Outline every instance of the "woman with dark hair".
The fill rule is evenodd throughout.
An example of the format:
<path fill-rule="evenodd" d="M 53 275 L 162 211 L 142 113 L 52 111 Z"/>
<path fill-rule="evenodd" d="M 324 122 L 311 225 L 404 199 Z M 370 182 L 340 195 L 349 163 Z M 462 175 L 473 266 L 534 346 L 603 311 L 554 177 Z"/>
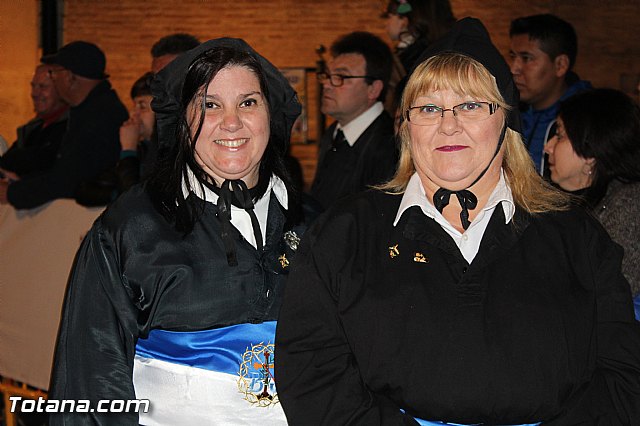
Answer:
<path fill-rule="evenodd" d="M 152 85 L 160 150 L 160 165 L 148 181 L 123 194 L 96 222 L 82 244 L 70 277 L 54 363 L 50 398 L 89 400 L 93 409 L 99 400 L 149 400 L 148 412 L 125 411 L 118 414 L 72 413 L 53 415 L 50 424 L 234 424 L 286 424 L 273 381 L 274 334 L 285 278 L 303 228 L 299 206 L 283 161 L 293 123 L 301 110 L 294 91 L 276 68 L 240 39 L 214 39 L 177 58 L 157 75 Z"/>
<path fill-rule="evenodd" d="M 564 190 L 580 196 L 594 213 L 614 240 L 624 248 L 625 252 L 622 264 L 622 271 L 629 282 L 636 301 L 636 317 L 640 320 L 640 222 L 638 218 L 640 214 L 640 121 L 640 107 L 624 93 L 613 89 L 596 89 L 572 96 L 560 105 L 555 134 L 544 148 L 549 157 L 549 166 L 552 181 Z"/>
<path fill-rule="evenodd" d="M 478 19 L 466 18 L 457 22 L 449 34 L 431 45 L 409 79 L 402 100 L 403 120 L 400 127 L 401 152 L 398 170 L 391 182 L 335 205 L 316 220 L 302 240 L 289 279 L 278 322 L 276 340 L 276 377 L 281 402 L 290 423 L 297 425 L 577 425 L 640 425 L 640 324 L 634 320 L 628 284 L 620 270 L 622 252 L 596 220 L 570 203 L 568 196 L 545 182 L 536 172 L 522 140 L 517 90 L 506 62 Z"/>

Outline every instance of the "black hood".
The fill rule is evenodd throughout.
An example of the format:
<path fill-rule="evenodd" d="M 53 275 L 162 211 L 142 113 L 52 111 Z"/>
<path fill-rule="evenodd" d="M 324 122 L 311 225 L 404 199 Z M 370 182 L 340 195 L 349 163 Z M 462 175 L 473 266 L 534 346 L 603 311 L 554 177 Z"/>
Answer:
<path fill-rule="evenodd" d="M 521 119 L 519 111 L 519 93 L 514 83 L 510 69 L 503 57 L 493 44 L 487 31 L 481 21 L 475 18 L 467 17 L 456 22 L 450 31 L 441 38 L 433 42 L 423 53 L 417 63 L 421 63 L 428 59 L 441 53 L 450 52 L 462 54 L 472 58 L 480 63 L 495 77 L 499 91 L 507 103 L 511 107 L 511 111 L 507 111 L 507 126 L 517 132 L 522 133 Z"/>
<path fill-rule="evenodd" d="M 165 147 L 176 143 L 176 127 L 181 109 L 180 104 L 181 95 L 186 75 L 195 58 L 207 50 L 218 47 L 226 47 L 243 51 L 256 59 L 262 68 L 267 83 L 272 137 L 285 144 L 285 149 L 289 142 L 291 131 L 294 122 L 301 112 L 301 106 L 295 92 L 287 80 L 276 67 L 250 47 L 244 40 L 231 38 L 220 38 L 207 41 L 179 56 L 156 75 L 151 85 L 153 97 L 151 105 L 156 114 L 158 140 L 160 145 Z"/>

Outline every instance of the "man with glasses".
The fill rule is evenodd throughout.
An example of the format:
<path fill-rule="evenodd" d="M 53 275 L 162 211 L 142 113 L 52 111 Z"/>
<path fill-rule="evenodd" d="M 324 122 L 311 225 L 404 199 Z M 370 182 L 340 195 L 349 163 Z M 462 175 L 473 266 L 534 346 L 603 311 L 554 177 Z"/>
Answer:
<path fill-rule="evenodd" d="M 67 129 L 52 167 L 44 172 L 29 174 L 7 183 L 6 191 L 0 191 L 0 203 L 9 203 L 18 209 L 27 209 L 36 207 L 58 198 L 74 198 L 79 185 L 83 182 L 95 179 L 103 172 L 114 167 L 118 159 L 120 149 L 119 142 L 119 126 L 129 117 L 126 109 L 111 86 L 105 73 L 106 58 L 103 52 L 94 44 L 82 41 L 75 41 L 64 46 L 55 54 L 43 57 L 42 62 L 49 65 L 49 74 L 60 97 L 71 106 Z"/>
<path fill-rule="evenodd" d="M 321 111 L 335 120 L 320 140 L 317 170 L 310 194 L 326 208 L 342 197 L 364 190 L 369 186 L 379 184 L 389 179 L 395 171 L 398 155 L 393 134 L 393 120 L 384 110 L 382 102 L 385 98 L 387 86 L 391 72 L 392 56 L 389 48 L 378 36 L 365 32 L 353 32 L 338 39 L 331 47 L 332 60 L 328 63 L 326 71 L 317 75 L 323 90 Z"/>

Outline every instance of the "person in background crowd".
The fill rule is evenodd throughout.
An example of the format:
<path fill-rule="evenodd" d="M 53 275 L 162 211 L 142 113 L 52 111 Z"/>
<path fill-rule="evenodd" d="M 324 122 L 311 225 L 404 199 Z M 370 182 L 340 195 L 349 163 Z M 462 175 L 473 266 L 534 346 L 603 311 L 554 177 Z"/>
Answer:
<path fill-rule="evenodd" d="M 581 196 L 614 240 L 624 248 L 625 252 L 621 268 L 631 286 L 632 294 L 637 304 L 636 317 L 640 320 L 640 219 L 640 145 L 640 108 L 624 93 L 611 89 L 596 89 L 572 96 L 560 104 L 556 131 L 545 147 L 545 151 L 549 156 L 550 179 L 564 190 Z"/>
<path fill-rule="evenodd" d="M 79 204 L 90 207 L 107 205 L 132 186 L 148 176 L 155 164 L 157 152 L 157 141 L 155 135 L 155 114 L 151 107 L 152 96 L 151 91 L 151 84 L 154 74 L 149 71 L 133 83 L 130 94 L 133 104 L 132 114 L 129 119 L 122 124 L 119 131 L 121 148 L 120 157 L 116 167 L 103 173 L 97 178 L 90 181 L 82 182 L 76 192 L 76 200 Z"/>
<path fill-rule="evenodd" d="M 6 174 L 10 172 L 18 176 L 22 176 L 48 169 L 53 166 L 64 134 L 66 130 L 68 115 L 68 105 L 61 99 L 56 90 L 49 73 L 50 65 L 40 64 L 36 68 L 31 83 L 31 97 L 36 115 L 32 120 L 17 129 L 17 139 L 6 153 L 0 157 L 0 170 Z"/>
<path fill-rule="evenodd" d="M 451 27 L 456 20 L 453 14 L 449 0 L 390 0 L 387 5 L 386 12 L 382 15 L 386 20 L 386 31 L 390 39 L 395 43 L 395 53 L 400 62 L 400 67 L 393 67 L 389 93 L 386 99 L 393 98 L 392 109 L 386 108 L 392 115 L 396 114 L 404 86 L 419 57 L 432 42 L 445 34 Z M 397 61 L 393 61 L 396 66 Z"/>
<path fill-rule="evenodd" d="M 572 206 L 567 195 L 552 187 L 536 173 L 522 141 L 517 91 L 508 66 L 480 21 L 467 17 L 457 22 L 449 34 L 430 46 L 406 85 L 402 105 L 404 117 L 400 130 L 402 149 L 398 171 L 390 183 L 339 203 L 322 215 L 304 235 L 290 274 L 276 332 L 276 377 L 280 400 L 291 425 L 520 425 L 640 425 L 640 324 L 634 320 L 628 284 L 620 269 L 622 250 L 584 209 Z"/>
<path fill-rule="evenodd" d="M 286 425 L 273 380 L 273 350 L 275 327 L 288 271 L 304 228 L 299 205 L 283 160 L 293 125 L 302 108 L 286 78 L 270 63 L 240 39 L 219 39 L 206 42 L 176 59 L 155 76 L 152 86 L 160 151 L 159 166 L 145 182 L 130 189 L 109 206 L 85 238 L 72 271 L 63 312 L 53 368 L 50 397 L 54 399 L 122 400 L 149 399 L 151 407 L 148 413 L 75 414 L 63 413 L 51 416 L 51 425 L 225 424 Z"/>
<path fill-rule="evenodd" d="M 93 179 L 116 165 L 119 153 L 118 131 L 120 126 L 129 116 L 126 109 L 111 86 L 105 73 L 106 58 L 103 52 L 94 44 L 83 41 L 74 41 L 62 47 L 56 54 L 43 57 L 42 62 L 50 65 L 49 73 L 60 97 L 70 105 L 68 126 L 53 166 L 47 170 L 30 174 L 8 183 L 0 181 L 0 203 L 8 203 L 19 209 L 33 208 L 59 198 L 74 198 L 81 182 Z"/>
<path fill-rule="evenodd" d="M 333 43 L 330 49 L 332 58 L 328 63 L 326 72 L 317 74 L 323 90 L 321 111 L 336 120 L 324 133 L 319 143 L 317 170 L 311 189 L 311 195 L 326 209 L 339 199 L 385 181 L 393 175 L 397 160 L 397 152 L 393 137 L 393 121 L 382 105 L 391 70 L 391 52 L 388 46 L 375 35 L 365 32 L 354 32 L 343 36 Z"/>
<path fill-rule="evenodd" d="M 176 33 L 165 36 L 160 39 L 152 46 L 151 51 L 152 60 L 151 69 L 153 73 L 157 73 L 177 57 L 181 54 L 198 46 L 200 42 L 197 38 L 189 34 L 181 33 Z"/>
<path fill-rule="evenodd" d="M 123 192 L 149 174 L 153 162 L 147 159 L 147 155 L 151 150 L 150 146 L 155 128 L 155 114 L 151 106 L 152 99 L 151 84 L 154 74 L 150 71 L 139 78 L 133 85 L 130 93 L 133 104 L 133 111 L 129 120 L 120 127 L 120 141 L 121 147 L 120 160 L 117 165 L 118 187 L 119 191 Z"/>
<path fill-rule="evenodd" d="M 552 123 L 556 118 L 559 102 L 580 91 L 591 87 L 589 82 L 580 80 L 573 70 L 576 60 L 578 45 L 576 33 L 571 24 L 551 14 L 543 14 L 517 18 L 511 22 L 510 33 L 511 44 L 510 49 L 511 71 L 523 105 L 523 132 L 524 140 L 538 173 L 544 173 L 544 145 L 550 136 L 550 130 Z"/>

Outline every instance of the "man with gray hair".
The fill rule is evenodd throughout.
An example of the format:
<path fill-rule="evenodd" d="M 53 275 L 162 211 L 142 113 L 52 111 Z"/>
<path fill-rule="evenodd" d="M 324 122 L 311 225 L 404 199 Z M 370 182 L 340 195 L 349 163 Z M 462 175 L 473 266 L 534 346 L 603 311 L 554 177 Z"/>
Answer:
<path fill-rule="evenodd" d="M 106 61 L 104 53 L 94 44 L 83 41 L 75 41 L 64 46 L 55 54 L 43 57 L 42 62 L 50 65 L 49 73 L 60 96 L 70 107 L 67 131 L 62 141 L 54 163 L 50 169 L 42 172 L 25 175 L 16 180 L 0 183 L 5 188 L 0 188 L 0 203 L 8 203 L 19 209 L 33 208 L 59 198 L 74 198 L 77 189 L 81 182 L 94 179 L 103 172 L 115 166 L 119 153 L 119 127 L 128 117 L 128 112 L 109 83 L 105 69 Z"/>

